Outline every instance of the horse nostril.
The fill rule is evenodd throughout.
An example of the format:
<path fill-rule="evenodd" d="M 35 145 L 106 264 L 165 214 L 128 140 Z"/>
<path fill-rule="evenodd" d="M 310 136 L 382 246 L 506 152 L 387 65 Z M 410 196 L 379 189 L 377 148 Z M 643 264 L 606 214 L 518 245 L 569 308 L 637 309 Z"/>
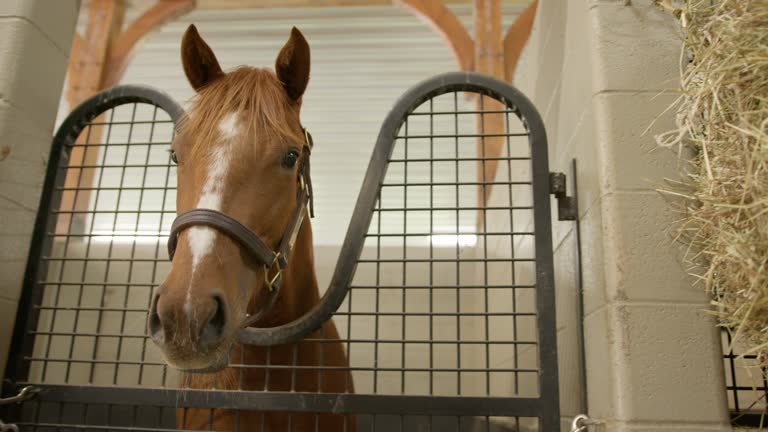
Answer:
<path fill-rule="evenodd" d="M 226 322 L 226 318 L 224 302 L 220 295 L 214 295 L 213 300 L 214 304 L 213 311 L 207 323 L 203 328 L 200 341 L 207 345 L 214 345 L 219 341 L 223 333 Z"/>
<path fill-rule="evenodd" d="M 164 339 L 164 334 L 160 317 L 157 311 L 157 304 L 159 299 L 159 295 L 155 294 L 151 303 L 149 314 L 148 323 L 148 329 L 150 337 L 156 342 L 161 343 Z"/>

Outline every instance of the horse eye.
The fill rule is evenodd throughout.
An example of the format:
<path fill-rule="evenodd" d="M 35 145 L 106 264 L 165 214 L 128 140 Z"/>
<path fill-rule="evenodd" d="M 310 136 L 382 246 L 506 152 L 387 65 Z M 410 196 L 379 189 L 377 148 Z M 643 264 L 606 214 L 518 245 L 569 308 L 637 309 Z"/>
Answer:
<path fill-rule="evenodd" d="M 178 160 L 177 157 L 176 152 L 172 150 L 171 153 L 170 157 L 174 164 L 178 164 Z"/>
<path fill-rule="evenodd" d="M 282 165 L 287 168 L 293 168 L 295 165 L 298 159 L 299 155 L 297 151 L 293 150 L 292 150 L 285 154 L 283 158 Z"/>

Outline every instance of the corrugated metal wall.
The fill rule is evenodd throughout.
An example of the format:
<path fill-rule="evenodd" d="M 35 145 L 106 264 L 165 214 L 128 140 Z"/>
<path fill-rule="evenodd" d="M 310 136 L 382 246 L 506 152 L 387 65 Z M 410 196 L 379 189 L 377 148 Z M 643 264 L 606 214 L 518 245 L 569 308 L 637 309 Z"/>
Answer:
<path fill-rule="evenodd" d="M 312 74 L 302 113 L 302 120 L 312 132 L 317 146 L 313 156 L 313 179 L 316 195 L 315 244 L 337 245 L 342 242 L 368 161 L 381 123 L 399 96 L 417 82 L 440 73 L 457 70 L 454 58 L 440 37 L 413 15 L 395 6 L 362 6 L 358 7 L 339 7 L 210 11 L 195 11 L 151 35 L 128 68 L 122 83 L 145 84 L 162 89 L 180 101 L 186 101 L 193 94 L 182 71 L 179 50 L 182 34 L 190 23 L 195 23 L 225 69 L 244 64 L 271 68 L 279 50 L 287 38 L 291 27 L 296 25 L 305 34 L 312 48 Z M 522 7 L 519 1 L 509 1 L 504 4 L 503 28 L 511 24 Z M 472 33 L 472 9 L 469 4 L 451 7 Z M 59 123 L 70 109 L 64 101 L 59 114 Z M 142 11 L 129 10 L 125 21 L 129 22 Z"/>

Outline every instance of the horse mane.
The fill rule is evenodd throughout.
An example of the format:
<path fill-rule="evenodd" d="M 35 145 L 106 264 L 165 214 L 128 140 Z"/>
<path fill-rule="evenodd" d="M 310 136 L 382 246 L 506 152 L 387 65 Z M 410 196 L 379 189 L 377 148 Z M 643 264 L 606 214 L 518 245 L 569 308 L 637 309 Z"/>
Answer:
<path fill-rule="evenodd" d="M 194 141 L 192 153 L 203 151 L 211 148 L 207 143 L 213 142 L 218 134 L 218 126 L 222 118 L 229 113 L 235 112 L 241 120 L 245 134 L 257 130 L 261 133 L 279 137 L 291 141 L 303 140 L 296 125 L 287 120 L 293 118 L 298 119 L 298 105 L 291 103 L 280 81 L 272 70 L 242 66 L 229 72 L 221 78 L 207 85 L 190 100 L 191 108 L 180 122 L 178 131 Z"/>

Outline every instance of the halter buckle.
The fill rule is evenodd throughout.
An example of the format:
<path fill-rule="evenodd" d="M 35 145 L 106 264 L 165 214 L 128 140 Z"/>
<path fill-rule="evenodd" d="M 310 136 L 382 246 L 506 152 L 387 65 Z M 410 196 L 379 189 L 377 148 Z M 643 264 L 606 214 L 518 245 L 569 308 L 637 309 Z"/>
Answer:
<path fill-rule="evenodd" d="M 269 266 L 265 265 L 264 268 L 264 279 L 269 291 L 271 292 L 273 291 L 275 282 L 282 276 L 283 270 L 280 266 L 278 261 L 281 256 L 281 252 L 277 252 L 274 257 L 272 262 Z M 270 279 L 269 272 L 273 267 L 276 268 L 276 273 Z"/>

